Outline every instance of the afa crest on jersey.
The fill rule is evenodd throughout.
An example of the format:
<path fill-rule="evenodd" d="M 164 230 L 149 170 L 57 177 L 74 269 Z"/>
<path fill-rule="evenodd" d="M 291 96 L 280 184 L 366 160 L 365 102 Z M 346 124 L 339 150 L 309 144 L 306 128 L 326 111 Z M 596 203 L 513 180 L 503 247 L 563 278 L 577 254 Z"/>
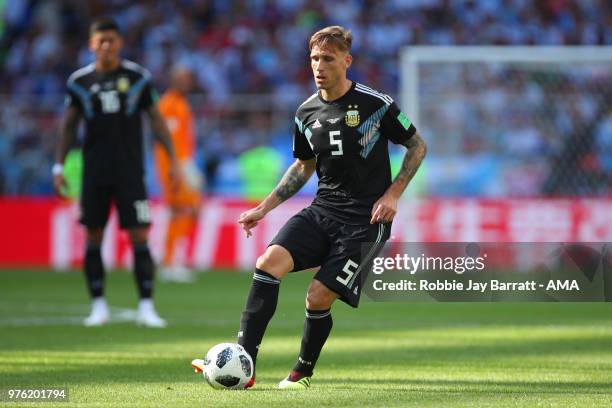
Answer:
<path fill-rule="evenodd" d="M 130 87 L 130 82 L 128 78 L 124 76 L 123 76 L 117 79 L 117 90 L 122 93 L 124 93 L 128 91 Z"/>
<path fill-rule="evenodd" d="M 345 119 L 347 126 L 351 127 L 355 127 L 359 125 L 360 121 L 360 115 L 358 109 L 357 111 L 358 105 L 349 105 L 348 108 L 349 109 L 346 113 Z"/>

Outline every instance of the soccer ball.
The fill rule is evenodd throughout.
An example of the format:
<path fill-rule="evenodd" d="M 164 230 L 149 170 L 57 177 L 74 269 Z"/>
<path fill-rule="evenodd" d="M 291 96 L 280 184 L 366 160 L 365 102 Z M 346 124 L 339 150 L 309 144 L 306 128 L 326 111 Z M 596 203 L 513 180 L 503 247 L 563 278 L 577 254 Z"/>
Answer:
<path fill-rule="evenodd" d="M 251 357 L 241 345 L 233 343 L 223 343 L 213 346 L 208 352 L 204 360 L 204 366 L 203 375 L 209 385 L 216 389 L 243 389 L 249 382 L 253 375 L 253 362 Z"/>

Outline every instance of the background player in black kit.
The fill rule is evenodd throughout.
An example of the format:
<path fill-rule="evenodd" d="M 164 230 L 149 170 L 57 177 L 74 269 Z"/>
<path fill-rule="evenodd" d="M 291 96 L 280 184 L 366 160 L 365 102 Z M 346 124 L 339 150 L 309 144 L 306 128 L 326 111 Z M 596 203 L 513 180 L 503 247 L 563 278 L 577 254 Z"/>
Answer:
<path fill-rule="evenodd" d="M 156 313 L 152 300 L 154 265 L 148 247 L 147 238 L 150 215 L 144 181 L 143 142 L 141 115 L 142 111 L 147 112 L 155 138 L 165 147 L 173 161 L 173 177 L 178 177 L 178 169 L 167 126 L 157 108 L 157 96 L 150 82 L 150 74 L 136 63 L 121 59 L 120 53 L 123 43 L 117 24 L 112 19 L 101 19 L 91 23 L 89 45 L 96 58 L 95 62 L 74 72 L 68 79 L 67 109 L 53 168 L 55 189 L 61 195 L 65 187 L 62 163 L 77 134 L 79 121 L 84 117 L 86 130 L 83 146 L 83 177 L 80 207 L 82 224 L 87 228 L 87 246 L 84 261 L 84 268 L 89 291 L 92 298 L 92 311 L 83 323 L 87 326 L 104 325 L 110 318 L 108 306 L 104 297 L 104 269 L 101 256 L 101 246 L 104 229 L 109 216 L 111 202 L 115 203 L 118 210 L 121 227 L 128 230 L 134 253 L 134 274 L 140 297 L 137 319 L 137 323 L 151 327 L 164 327 L 167 323 Z"/>
<path fill-rule="evenodd" d="M 426 153 L 425 143 L 391 98 L 364 85 L 348 80 L 346 74 L 352 60 L 350 53 L 352 38 L 350 32 L 339 26 L 332 26 L 315 33 L 309 42 L 311 66 L 318 91 L 303 103 L 297 110 L 293 143 L 294 163 L 287 171 L 273 192 L 256 207 L 242 214 L 238 221 L 250 237 L 251 231 L 266 214 L 298 191 L 307 181 L 316 169 L 319 180 L 317 195 L 312 204 L 290 219 L 283 227 L 262 256 L 258 258 L 251 288 L 241 320 L 238 342 L 255 358 L 268 323 L 276 309 L 280 281 L 289 272 L 320 266 L 308 289 L 306 297 L 306 317 L 299 358 L 289 376 L 279 383 L 279 388 L 308 388 L 315 364 L 332 327 L 331 306 L 337 298 L 354 307 L 358 306 L 362 283 L 368 266 L 389 236 L 391 223 L 395 215 L 398 199 L 417 170 Z M 400 172 L 392 183 L 387 140 L 408 147 Z M 362 257 L 362 243 L 372 243 Z"/>

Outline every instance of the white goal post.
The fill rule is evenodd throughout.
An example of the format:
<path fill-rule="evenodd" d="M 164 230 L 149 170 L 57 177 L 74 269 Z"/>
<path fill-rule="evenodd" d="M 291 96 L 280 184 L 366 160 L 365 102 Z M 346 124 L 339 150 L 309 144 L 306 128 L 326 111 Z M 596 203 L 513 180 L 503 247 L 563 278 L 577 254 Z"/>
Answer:
<path fill-rule="evenodd" d="M 400 56 L 400 101 L 410 118 L 415 124 L 419 125 L 419 74 L 418 69 L 420 64 L 429 62 L 434 63 L 460 63 L 477 62 L 500 63 L 548 63 L 552 64 L 577 62 L 581 63 L 590 62 L 611 64 L 608 69 L 612 70 L 612 46 L 407 46 L 402 49 Z"/>
<path fill-rule="evenodd" d="M 410 46 L 403 49 L 400 56 L 400 102 L 403 109 L 428 142 L 428 177 L 426 193 L 436 195 L 447 192 L 451 195 L 461 195 L 463 190 L 453 187 L 459 184 L 468 185 L 470 180 L 479 180 L 476 174 L 460 162 L 476 158 L 494 170 L 486 187 L 471 190 L 467 195 L 504 197 L 511 196 L 568 195 L 575 196 L 612 196 L 610 184 L 604 180 L 612 175 L 612 109 L 612 46 Z M 580 160 L 586 161 L 588 149 L 596 153 L 599 167 L 585 165 L 585 174 L 572 174 Z M 567 167 L 561 168 L 564 159 Z"/>

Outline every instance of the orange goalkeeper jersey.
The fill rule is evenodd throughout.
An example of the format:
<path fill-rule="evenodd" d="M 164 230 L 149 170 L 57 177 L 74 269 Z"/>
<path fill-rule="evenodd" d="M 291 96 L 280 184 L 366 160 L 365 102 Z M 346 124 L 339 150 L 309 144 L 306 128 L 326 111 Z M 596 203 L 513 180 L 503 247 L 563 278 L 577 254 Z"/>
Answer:
<path fill-rule="evenodd" d="M 159 102 L 159 106 L 160 112 L 167 122 L 171 135 L 171 139 L 178 161 L 182 166 L 187 163 L 192 162 L 195 149 L 195 137 L 193 123 L 193 116 L 190 105 L 185 97 L 179 92 L 170 88 L 162 96 Z M 185 183 L 181 183 L 180 188 L 172 190 L 168 174 L 170 167 L 170 159 L 164 148 L 160 145 L 156 143 L 155 150 L 155 157 L 164 197 L 172 205 L 194 205 L 199 199 L 199 192 L 190 187 Z"/>

